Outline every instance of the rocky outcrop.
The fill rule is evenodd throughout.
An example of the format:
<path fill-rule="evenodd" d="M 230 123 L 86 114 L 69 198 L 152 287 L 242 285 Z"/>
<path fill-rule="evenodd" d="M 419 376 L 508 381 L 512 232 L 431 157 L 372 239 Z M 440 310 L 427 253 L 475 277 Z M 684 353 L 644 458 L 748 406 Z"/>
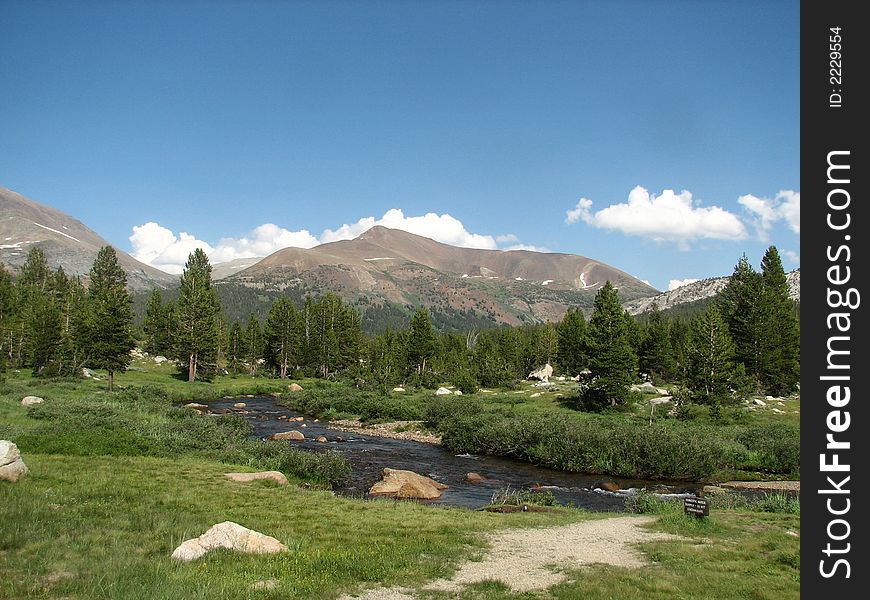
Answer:
<path fill-rule="evenodd" d="M 175 549 L 171 555 L 173 559 L 184 562 L 196 560 L 212 550 L 222 548 L 245 553 L 262 554 L 284 552 L 289 551 L 286 546 L 274 538 L 252 530 L 230 521 L 226 521 L 212 527 L 199 537 L 185 541 Z"/>
<path fill-rule="evenodd" d="M 305 437 L 303 433 L 297 430 L 291 430 L 291 431 L 275 433 L 268 437 L 272 440 L 282 441 L 284 440 L 297 441 L 301 441 L 305 439 Z"/>
<path fill-rule="evenodd" d="M 421 499 L 430 500 L 439 498 L 447 486 L 427 477 L 415 473 L 411 471 L 385 468 L 383 479 L 373 485 L 368 494 L 375 496 L 385 496 L 400 499 Z"/>
<path fill-rule="evenodd" d="M 43 398 L 35 396 L 25 396 L 21 401 L 21 405 L 26 407 L 36 405 L 44 402 Z"/>
<path fill-rule="evenodd" d="M 208 410 L 208 406 L 204 404 L 196 403 L 191 402 L 184 405 L 184 408 L 187 408 L 201 410 Z"/>
<path fill-rule="evenodd" d="M 436 390 L 435 395 L 452 395 L 452 391 L 445 387 L 440 387 Z"/>
<path fill-rule="evenodd" d="M 536 379 L 542 381 L 548 381 L 553 374 L 553 367 L 548 363 L 536 370 L 531 372 L 528 376 L 528 379 Z"/>
<path fill-rule="evenodd" d="M 5 481 L 16 482 L 21 478 L 27 475 L 29 471 L 25 464 L 21 458 L 20 453 L 16 445 L 10 441 L 4 440 L 0 440 L 0 481 Z"/>
<path fill-rule="evenodd" d="M 275 471 L 263 471 L 265 472 L 245 473 L 225 473 L 225 476 L 230 479 L 237 482 L 248 482 L 262 480 L 270 480 L 282 485 L 288 484 L 288 480 L 281 472 Z"/>

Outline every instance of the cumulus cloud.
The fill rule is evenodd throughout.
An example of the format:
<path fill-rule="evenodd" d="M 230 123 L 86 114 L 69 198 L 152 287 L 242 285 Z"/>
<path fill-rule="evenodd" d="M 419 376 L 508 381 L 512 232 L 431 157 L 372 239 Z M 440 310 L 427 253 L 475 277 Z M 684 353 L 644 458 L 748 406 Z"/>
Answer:
<path fill-rule="evenodd" d="M 133 234 L 129 237 L 133 250 L 132 255 L 140 261 L 174 274 L 181 273 L 189 255 L 195 248 L 203 248 L 213 265 L 237 259 L 265 256 L 286 247 L 310 248 L 322 243 L 353 239 L 369 229 L 377 225 L 406 231 L 455 246 L 484 249 L 525 250 L 548 252 L 546 248 L 525 244 L 514 234 L 504 234 L 497 237 L 469 232 L 461 221 L 448 214 L 427 213 L 420 216 L 406 216 L 401 209 L 390 209 L 381 218 L 365 217 L 351 224 L 344 224 L 335 229 L 326 229 L 317 237 L 305 229 L 292 231 L 271 223 L 263 224 L 242 237 L 225 237 L 212 245 L 185 232 L 177 234 L 155 222 L 133 227 Z"/>
<path fill-rule="evenodd" d="M 647 238 L 657 241 L 677 243 L 681 248 L 687 249 L 689 242 L 702 239 L 741 240 L 747 237 L 746 228 L 737 216 L 718 206 L 701 207 L 689 191 L 683 191 L 679 194 L 667 189 L 657 196 L 638 185 L 630 192 L 627 202 L 610 205 L 596 212 L 592 210 L 592 201 L 582 197 L 574 208 L 566 212 L 566 223 L 570 224 L 582 221 L 594 227 Z"/>
<path fill-rule="evenodd" d="M 670 279 L 668 287 L 668 291 L 672 291 L 680 287 L 699 281 L 699 279 L 695 278 L 687 278 L 685 279 Z"/>
<path fill-rule="evenodd" d="M 468 232 L 461 221 L 448 214 L 427 213 L 422 216 L 405 216 L 402 210 L 395 208 L 388 211 L 379 219 L 372 217 L 365 217 L 352 224 L 344 224 L 336 230 L 326 229 L 320 237 L 321 243 L 342 240 L 352 239 L 374 226 L 378 225 L 394 229 L 398 229 L 430 238 L 443 243 L 463 247 L 485 249 L 496 249 L 498 245 L 495 238 L 489 235 L 484 235 Z"/>
<path fill-rule="evenodd" d="M 763 241 L 768 241 L 770 231 L 776 222 L 784 220 L 790 230 L 800 235 L 800 193 L 790 190 L 780 190 L 774 198 L 768 198 L 758 197 L 751 194 L 740 196 L 738 201 L 747 211 L 750 215 L 759 238 Z"/>

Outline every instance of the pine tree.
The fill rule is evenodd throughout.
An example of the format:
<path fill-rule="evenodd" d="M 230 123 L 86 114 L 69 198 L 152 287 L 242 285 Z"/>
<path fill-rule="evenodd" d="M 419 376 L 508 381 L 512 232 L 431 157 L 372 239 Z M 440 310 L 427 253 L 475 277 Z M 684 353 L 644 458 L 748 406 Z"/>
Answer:
<path fill-rule="evenodd" d="M 25 338 L 24 342 L 26 358 L 33 370 L 34 375 L 47 375 L 54 374 L 53 368 L 60 347 L 61 335 L 62 315 L 55 300 L 48 294 L 41 291 L 37 288 L 31 288 L 26 301 L 24 319 Z"/>
<path fill-rule="evenodd" d="M 734 346 L 729 333 L 728 328 L 717 307 L 713 305 L 703 314 L 695 319 L 692 325 L 688 350 L 689 356 L 688 381 L 690 388 L 701 401 L 716 407 L 729 396 L 729 386 L 735 373 L 734 356 Z"/>
<path fill-rule="evenodd" d="M 800 341 L 799 324 L 793 301 L 789 298 L 787 280 L 778 251 L 774 246 L 770 246 L 764 255 L 761 266 L 763 313 L 765 317 L 761 339 L 761 352 L 762 356 L 760 372 L 762 385 L 767 394 L 777 396 L 790 393 L 798 382 L 800 377 Z"/>
<path fill-rule="evenodd" d="M 230 329 L 227 342 L 227 348 L 226 352 L 228 361 L 228 368 L 234 372 L 238 372 L 244 353 L 244 333 L 238 320 L 234 322 Z"/>
<path fill-rule="evenodd" d="M 552 322 L 548 322 L 539 328 L 536 345 L 536 356 L 538 364 L 549 364 L 553 363 L 557 353 L 558 341 L 558 334 L 555 326 Z"/>
<path fill-rule="evenodd" d="M 569 308 L 564 317 L 557 328 L 558 335 L 557 354 L 557 362 L 563 373 L 576 376 L 588 367 L 589 353 L 587 334 L 587 324 L 582 311 L 578 308 Z"/>
<path fill-rule="evenodd" d="M 249 368 L 249 375 L 256 376 L 258 366 L 264 355 L 264 346 L 262 328 L 259 320 L 254 313 L 250 313 L 244 336 L 245 352 L 245 360 L 248 364 Z"/>
<path fill-rule="evenodd" d="M 115 250 L 110 246 L 104 246 L 99 250 L 89 275 L 90 279 L 88 291 L 88 315 L 86 321 L 87 338 L 83 342 L 86 348 L 86 364 L 95 368 L 104 369 L 108 371 L 108 390 L 112 391 L 115 371 L 125 371 L 131 359 L 130 352 L 134 347 L 132 302 L 126 289 L 126 274 L 118 263 Z"/>
<path fill-rule="evenodd" d="M 423 307 L 416 311 L 411 320 L 408 331 L 408 359 L 417 374 L 421 375 L 425 373 L 427 362 L 436 354 L 437 340 L 430 318 L 429 311 Z"/>
<path fill-rule="evenodd" d="M 674 353 L 671 345 L 670 328 L 668 323 L 662 316 L 658 307 L 655 303 L 644 330 L 644 337 L 639 349 L 639 368 L 641 372 L 649 374 L 655 382 L 663 382 L 673 377 L 674 361 Z"/>
<path fill-rule="evenodd" d="M 279 297 L 272 305 L 264 326 L 264 336 L 266 343 L 268 362 L 277 369 L 280 378 L 285 380 L 290 369 L 298 363 L 299 351 L 301 347 L 300 341 L 301 323 L 299 312 L 288 297 Z"/>
<path fill-rule="evenodd" d="M 763 304 L 760 300 L 763 293 L 761 275 L 755 271 L 744 254 L 738 262 L 728 283 L 719 294 L 717 307 L 728 327 L 730 336 L 734 343 L 735 361 L 744 364 L 746 374 L 760 382 L 762 368 Z"/>
<path fill-rule="evenodd" d="M 182 359 L 186 365 L 189 383 L 196 379 L 198 370 L 213 362 L 217 351 L 218 335 L 217 319 L 220 311 L 220 304 L 211 282 L 211 266 L 206 255 L 202 249 L 198 248 L 190 254 L 181 277 L 180 293 L 175 309 L 175 330 L 174 343 L 178 357 Z"/>
<path fill-rule="evenodd" d="M 629 387 L 635 376 L 637 359 L 630 342 L 631 328 L 629 323 L 631 319 L 622 309 L 616 290 L 609 281 L 596 294 L 593 311 L 589 325 L 589 334 L 591 350 L 590 369 L 595 380 L 595 386 L 612 405 L 623 402 L 627 396 Z"/>
<path fill-rule="evenodd" d="M 19 285 L 35 287 L 41 291 L 45 291 L 49 286 L 51 278 L 51 272 L 48 266 L 43 250 L 37 246 L 33 246 L 28 252 L 26 259 L 20 270 L 18 281 Z"/>

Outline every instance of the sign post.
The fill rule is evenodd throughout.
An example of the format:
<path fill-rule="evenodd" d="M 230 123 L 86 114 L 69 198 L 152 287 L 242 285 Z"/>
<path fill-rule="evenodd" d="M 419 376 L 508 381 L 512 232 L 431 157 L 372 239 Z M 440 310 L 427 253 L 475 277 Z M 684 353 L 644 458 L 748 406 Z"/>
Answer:
<path fill-rule="evenodd" d="M 689 497 L 684 498 L 684 513 L 693 515 L 697 518 L 701 518 L 709 516 L 709 501 L 705 498 L 699 496 Z"/>

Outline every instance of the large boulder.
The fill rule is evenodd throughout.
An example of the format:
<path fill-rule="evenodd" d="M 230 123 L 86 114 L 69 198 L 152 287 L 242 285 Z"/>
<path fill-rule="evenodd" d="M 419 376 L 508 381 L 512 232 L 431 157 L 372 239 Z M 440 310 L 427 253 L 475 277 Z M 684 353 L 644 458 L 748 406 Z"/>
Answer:
<path fill-rule="evenodd" d="M 411 471 L 385 468 L 383 479 L 373 485 L 369 491 L 369 495 L 391 497 L 401 499 L 421 499 L 430 500 L 439 498 L 447 486 L 427 477 L 415 473 Z"/>
<path fill-rule="evenodd" d="M 272 480 L 279 484 L 284 485 L 289 484 L 287 479 L 280 471 L 263 471 L 265 472 L 245 473 L 225 473 L 225 476 L 230 479 L 237 482 L 248 482 L 260 480 Z"/>
<path fill-rule="evenodd" d="M 21 401 L 21 405 L 27 407 L 25 406 L 30 406 L 42 403 L 44 400 L 43 398 L 35 396 L 25 396 Z"/>
<path fill-rule="evenodd" d="M 29 473 L 28 469 L 21 458 L 20 453 L 16 445 L 10 441 L 4 440 L 0 440 L 0 480 L 15 482 Z"/>
<path fill-rule="evenodd" d="M 542 381 L 548 381 L 553 374 L 553 367 L 548 363 L 536 370 L 531 372 L 528 376 L 528 379 L 536 379 Z"/>
<path fill-rule="evenodd" d="M 282 441 L 282 440 L 301 441 L 305 439 L 305 437 L 303 433 L 297 430 L 290 430 L 292 431 L 282 432 L 276 433 L 269 436 L 269 439 L 274 440 Z"/>
<path fill-rule="evenodd" d="M 449 389 L 445 387 L 440 387 L 436 390 L 435 395 L 451 395 L 453 392 Z"/>
<path fill-rule="evenodd" d="M 479 483 L 487 480 L 486 477 L 476 472 L 470 472 L 466 474 L 466 481 L 470 483 Z"/>
<path fill-rule="evenodd" d="M 286 546 L 274 538 L 252 530 L 230 521 L 226 521 L 213 526 L 202 535 L 184 542 L 173 551 L 172 558 L 179 561 L 186 562 L 198 559 L 213 549 L 224 548 L 240 552 L 258 554 L 275 553 L 289 551 Z"/>
<path fill-rule="evenodd" d="M 294 392 L 303 391 L 303 387 L 298 384 L 294 382 L 288 385 L 288 390 Z"/>

